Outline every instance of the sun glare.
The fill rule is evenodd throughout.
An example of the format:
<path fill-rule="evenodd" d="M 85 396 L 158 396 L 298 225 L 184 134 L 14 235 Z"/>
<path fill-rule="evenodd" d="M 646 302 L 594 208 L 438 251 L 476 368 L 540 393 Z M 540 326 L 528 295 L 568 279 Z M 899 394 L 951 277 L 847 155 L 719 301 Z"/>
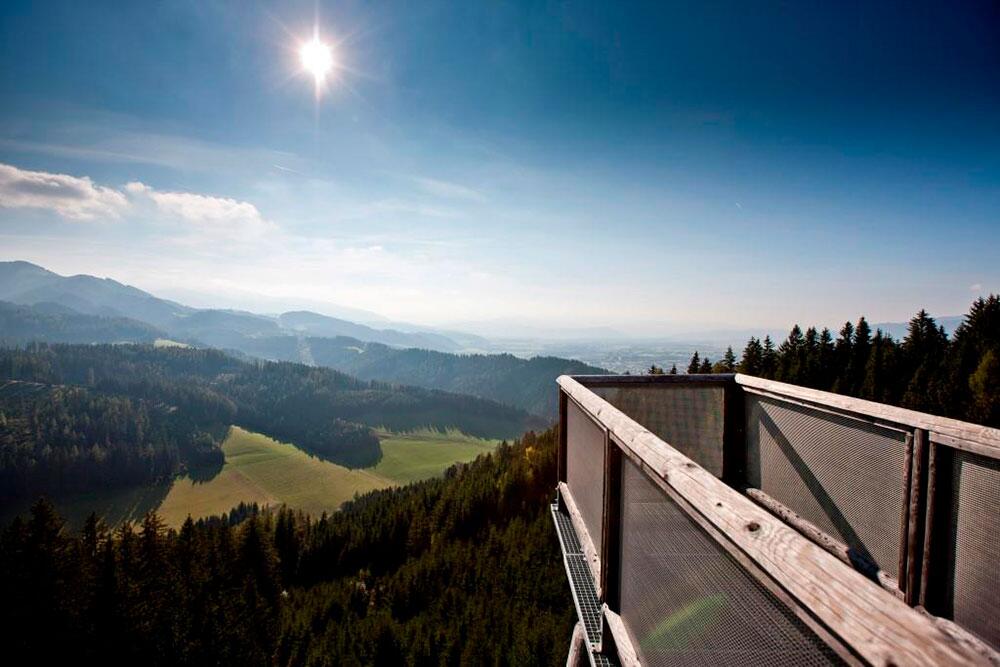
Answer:
<path fill-rule="evenodd" d="M 317 35 L 300 47 L 299 55 L 303 68 L 313 76 L 318 89 L 334 65 L 333 53 L 331 47 L 321 41 Z"/>

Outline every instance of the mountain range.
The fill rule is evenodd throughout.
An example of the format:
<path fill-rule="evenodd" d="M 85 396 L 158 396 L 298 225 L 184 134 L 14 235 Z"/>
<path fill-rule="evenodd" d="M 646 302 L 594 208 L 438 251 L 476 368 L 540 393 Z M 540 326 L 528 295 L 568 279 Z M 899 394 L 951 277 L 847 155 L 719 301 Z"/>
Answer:
<path fill-rule="evenodd" d="M 493 400 L 551 419 L 556 416 L 555 378 L 562 373 L 582 374 L 607 372 L 602 368 L 559 357 L 518 358 L 510 354 L 456 354 L 469 345 L 486 342 L 472 335 L 458 334 L 460 342 L 440 332 L 377 328 L 309 311 L 292 311 L 273 316 L 235 310 L 190 307 L 112 280 L 86 275 L 62 276 L 27 261 L 0 262 L 0 344 L 19 345 L 34 341 L 65 343 L 178 343 L 199 347 L 211 347 L 250 357 L 328 367 L 362 378 L 448 391 Z"/>
<path fill-rule="evenodd" d="M 287 313 L 274 317 L 236 310 L 194 308 L 159 297 L 109 278 L 99 278 L 87 275 L 62 276 L 28 261 L 0 262 L 0 300 L 21 305 L 54 304 L 66 307 L 80 314 L 111 318 L 127 318 L 144 322 L 161 330 L 168 336 L 182 341 L 237 349 L 240 337 L 258 337 L 300 333 L 323 336 L 349 336 L 365 341 L 405 347 L 418 347 L 443 351 L 457 351 L 462 346 L 443 335 L 425 332 L 404 332 L 391 329 L 379 329 L 323 315 L 303 311 Z"/>

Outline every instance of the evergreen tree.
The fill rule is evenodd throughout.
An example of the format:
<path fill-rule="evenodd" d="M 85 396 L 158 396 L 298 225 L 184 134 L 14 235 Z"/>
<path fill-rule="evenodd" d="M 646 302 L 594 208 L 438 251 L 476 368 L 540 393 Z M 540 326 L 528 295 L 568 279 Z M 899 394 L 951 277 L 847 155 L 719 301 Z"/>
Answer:
<path fill-rule="evenodd" d="M 777 372 L 777 379 L 786 382 L 794 383 L 799 382 L 803 371 L 804 351 L 805 343 L 801 328 L 796 323 L 791 330 L 787 339 L 778 347 L 777 354 L 778 367 Z"/>
<path fill-rule="evenodd" d="M 854 338 L 849 369 L 849 387 L 847 391 L 853 395 L 857 395 L 860 391 L 872 346 L 872 331 L 865 318 L 861 316 L 855 328 Z"/>
<path fill-rule="evenodd" d="M 772 340 L 769 335 L 766 335 L 763 343 L 761 358 L 761 376 L 770 379 L 774 379 L 777 373 L 778 361 L 778 355 Z"/>
<path fill-rule="evenodd" d="M 678 370 L 676 364 L 677 363 L 673 363 L 669 372 L 670 375 L 676 375 L 678 374 Z"/>
<path fill-rule="evenodd" d="M 737 361 L 733 350 L 731 346 L 728 346 L 724 354 L 722 361 L 718 363 L 719 369 L 717 372 L 726 373 L 735 373 Z"/>
<path fill-rule="evenodd" d="M 988 349 L 983 355 L 978 366 L 969 379 L 968 383 L 971 393 L 972 400 L 969 412 L 969 417 L 981 423 L 1000 423 L 1000 354 L 992 349 Z"/>
<path fill-rule="evenodd" d="M 763 349 L 759 339 L 751 337 L 744 349 L 741 360 L 739 364 L 739 372 L 749 375 L 757 376 L 762 375 Z"/>
<path fill-rule="evenodd" d="M 817 384 L 819 388 L 826 389 L 831 388 L 835 380 L 835 368 L 834 364 L 835 356 L 835 349 L 832 335 L 829 329 L 824 327 L 819 336 L 818 351 Z"/>
<path fill-rule="evenodd" d="M 699 353 L 695 351 L 688 366 L 687 371 L 688 374 L 696 374 L 700 372 L 701 365 L 700 360 Z"/>
<path fill-rule="evenodd" d="M 851 389 L 850 372 L 854 341 L 854 325 L 848 321 L 842 327 L 834 346 L 835 376 L 832 391 L 840 393 L 850 393 Z"/>

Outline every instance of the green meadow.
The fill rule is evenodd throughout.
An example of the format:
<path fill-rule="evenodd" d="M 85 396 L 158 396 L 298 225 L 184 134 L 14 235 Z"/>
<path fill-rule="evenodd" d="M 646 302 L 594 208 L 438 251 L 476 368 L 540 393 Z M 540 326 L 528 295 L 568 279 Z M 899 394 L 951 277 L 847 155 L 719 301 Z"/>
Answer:
<path fill-rule="evenodd" d="M 343 502 L 368 491 L 389 486 L 394 482 L 369 470 L 351 470 L 309 455 L 298 448 L 234 426 L 223 444 L 225 463 L 220 473 L 208 481 L 196 481 L 188 477 L 180 477 L 174 483 L 157 511 L 169 525 L 180 525 L 188 514 L 196 518 L 225 512 L 241 502 L 256 502 L 262 505 L 275 505 L 283 503 L 314 515 L 336 511 Z"/>
<path fill-rule="evenodd" d="M 405 433 L 379 432 L 383 456 L 378 465 L 371 469 L 374 473 L 395 483 L 404 484 L 430 478 L 441 474 L 454 463 L 471 461 L 481 454 L 495 450 L 499 441 L 476 438 L 452 429 L 446 432 L 424 429 Z"/>
<path fill-rule="evenodd" d="M 72 526 L 79 527 L 91 510 L 101 514 L 112 525 L 141 518 L 147 511 L 155 509 L 169 526 L 178 527 L 189 514 L 195 518 L 222 514 L 242 502 L 275 505 L 285 504 L 316 516 L 337 511 L 344 502 L 369 491 L 413 482 L 438 476 L 454 463 L 471 461 L 481 454 L 492 451 L 500 441 L 475 438 L 454 430 L 443 432 L 428 430 L 396 433 L 383 429 L 378 432 L 383 452 L 383 459 L 375 467 L 352 470 L 312 456 L 295 446 L 233 426 L 223 444 L 225 462 L 221 471 L 209 480 L 203 481 L 184 476 L 157 486 L 83 494 L 53 500 Z M 5 509 L 0 514 L 12 516 L 27 511 L 28 504 Z"/>
<path fill-rule="evenodd" d="M 474 438 L 457 431 L 442 432 L 427 430 L 405 433 L 379 432 L 384 455 L 379 464 L 372 468 L 353 470 L 313 457 L 296 447 L 234 426 L 223 444 L 226 461 L 220 473 L 208 481 L 197 481 L 189 477 L 177 478 L 156 510 L 168 525 L 179 526 L 189 514 L 196 518 L 223 513 L 241 502 L 256 502 L 262 505 L 285 505 L 316 515 L 337 510 L 343 502 L 368 491 L 430 478 L 441 474 L 454 463 L 469 461 L 495 448 L 497 441 Z"/>

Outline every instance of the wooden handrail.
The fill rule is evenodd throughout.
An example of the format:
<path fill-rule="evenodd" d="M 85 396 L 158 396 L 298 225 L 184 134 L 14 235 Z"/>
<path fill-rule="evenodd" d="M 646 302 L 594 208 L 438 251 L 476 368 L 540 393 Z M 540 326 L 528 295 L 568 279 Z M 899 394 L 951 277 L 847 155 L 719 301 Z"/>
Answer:
<path fill-rule="evenodd" d="M 1000 458 L 1000 429 L 970 423 L 870 401 L 737 373 L 734 377 L 735 382 L 743 387 L 773 395 L 779 398 L 788 398 L 863 416 L 871 419 L 929 431 L 933 441 L 936 435 L 945 444 L 973 451 L 994 458 Z"/>
<path fill-rule="evenodd" d="M 868 663 L 880 665 L 986 664 L 985 657 L 940 628 L 934 620 L 912 609 L 722 481 L 569 376 L 563 376 L 557 381 L 564 392 L 608 429 L 627 456 L 642 468 L 657 484 L 680 497 L 824 625 Z M 807 390 L 796 397 L 829 405 L 834 394 Z M 948 423 L 949 435 L 984 436 L 984 431 L 956 430 Z M 792 385 L 773 384 L 767 389 L 780 393 Z M 735 381 L 747 384 L 748 376 L 736 376 Z M 749 382 L 769 382 L 750 377 Z M 838 409 L 851 410 L 834 403 Z"/>

